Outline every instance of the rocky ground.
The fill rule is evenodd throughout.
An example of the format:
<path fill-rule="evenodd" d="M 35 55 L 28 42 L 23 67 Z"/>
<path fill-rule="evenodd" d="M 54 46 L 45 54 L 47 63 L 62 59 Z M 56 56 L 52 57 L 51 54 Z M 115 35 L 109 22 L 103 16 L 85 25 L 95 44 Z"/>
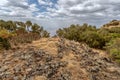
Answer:
<path fill-rule="evenodd" d="M 5 51 L 0 53 L 0 80 L 120 80 L 120 66 L 119 66 L 106 56 L 106 55 L 98 53 L 99 52 L 90 48 L 86 45 L 81 43 L 76 42 L 67 40 L 66 39 L 52 38 L 45 38 L 47 39 L 42 39 L 34 42 L 30 44 L 20 46 L 12 49 L 13 50 Z"/>

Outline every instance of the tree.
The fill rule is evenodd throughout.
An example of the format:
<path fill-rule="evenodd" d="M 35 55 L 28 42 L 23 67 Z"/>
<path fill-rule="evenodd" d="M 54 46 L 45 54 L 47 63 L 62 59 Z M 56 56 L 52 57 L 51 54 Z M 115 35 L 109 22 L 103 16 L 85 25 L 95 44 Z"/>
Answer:
<path fill-rule="evenodd" d="M 5 28 L 10 31 L 15 31 L 16 29 L 16 24 L 12 21 L 10 20 L 6 22 L 6 24 Z"/>
<path fill-rule="evenodd" d="M 26 28 L 28 32 L 30 30 L 30 26 L 32 26 L 32 22 L 30 21 L 26 21 Z"/>
<path fill-rule="evenodd" d="M 39 25 L 35 23 L 36 24 L 32 25 L 32 32 L 35 33 L 39 33 L 40 26 Z"/>
<path fill-rule="evenodd" d="M 56 34 L 60 37 L 62 37 L 64 34 L 64 30 L 60 29 L 59 28 L 56 32 Z"/>
<path fill-rule="evenodd" d="M 21 27 L 25 29 L 26 29 L 26 24 L 23 22 L 21 22 L 15 21 L 16 26 L 17 25 L 19 25 L 19 27 Z M 17 26 L 17 28 L 18 28 L 18 27 Z"/>
<path fill-rule="evenodd" d="M 50 35 L 45 29 L 42 33 L 42 37 L 49 37 Z"/>
<path fill-rule="evenodd" d="M 5 27 L 5 21 L 4 20 L 0 20 L 0 29 L 4 29 Z"/>

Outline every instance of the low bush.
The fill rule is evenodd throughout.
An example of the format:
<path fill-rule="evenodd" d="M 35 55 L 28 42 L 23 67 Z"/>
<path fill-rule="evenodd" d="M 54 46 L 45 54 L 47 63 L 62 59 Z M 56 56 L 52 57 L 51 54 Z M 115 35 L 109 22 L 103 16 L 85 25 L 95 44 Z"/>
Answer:
<path fill-rule="evenodd" d="M 3 49 L 9 50 L 7 49 L 11 48 L 10 44 L 7 38 L 1 38 L 0 36 L 0 50 Z"/>
<path fill-rule="evenodd" d="M 8 30 L 2 29 L 0 31 L 0 49 L 9 49 L 11 47 L 9 42 L 8 39 L 9 38 L 13 35 L 7 31 Z"/>
<path fill-rule="evenodd" d="M 105 47 L 105 39 L 96 32 L 90 31 L 86 32 L 84 32 L 83 35 L 83 41 L 89 45 L 89 46 L 93 48 L 97 48 L 102 49 L 103 47 L 104 45 Z"/>
<path fill-rule="evenodd" d="M 105 45 L 105 40 L 103 36 L 102 38 L 102 34 L 101 36 L 97 31 L 98 31 L 95 26 L 93 26 L 86 24 L 82 24 L 84 25 L 71 25 L 70 27 L 61 29 L 58 29 L 56 33 L 57 33 L 58 36 L 63 37 L 68 39 L 73 40 L 80 42 L 83 42 L 87 44 L 91 47 L 94 48 L 98 48 L 102 49 Z"/>
<path fill-rule="evenodd" d="M 108 52 L 109 53 L 111 58 L 117 62 L 120 63 L 120 38 L 115 38 L 117 39 L 112 40 L 108 43 L 106 47 Z"/>

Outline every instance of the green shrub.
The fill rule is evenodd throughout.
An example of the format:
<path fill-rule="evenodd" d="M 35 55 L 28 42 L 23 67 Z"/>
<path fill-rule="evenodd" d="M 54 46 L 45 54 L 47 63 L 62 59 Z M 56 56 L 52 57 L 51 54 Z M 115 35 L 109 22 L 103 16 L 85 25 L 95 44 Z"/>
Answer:
<path fill-rule="evenodd" d="M 9 38 L 13 35 L 7 31 L 8 30 L 2 29 L 0 31 L 0 49 L 9 49 L 10 48 L 10 44 L 8 40 L 8 38 Z"/>
<path fill-rule="evenodd" d="M 0 49 L 6 49 L 7 50 L 11 47 L 9 42 L 7 38 L 1 38 L 0 36 Z"/>
<path fill-rule="evenodd" d="M 89 45 L 90 47 L 102 49 L 103 47 L 104 45 L 105 47 L 105 42 L 104 38 L 97 33 L 98 32 L 89 31 L 88 32 L 84 32 L 83 37 L 83 41 Z"/>
<path fill-rule="evenodd" d="M 98 31 L 95 26 L 93 26 L 86 24 L 82 24 L 84 25 L 79 26 L 81 25 L 71 25 L 70 27 L 57 30 L 57 32 L 56 32 L 58 36 L 66 38 L 71 40 L 75 40 L 75 41 L 87 43 L 90 47 L 97 48 L 98 48 L 102 49 L 103 47 L 104 45 L 105 47 L 105 42 L 104 37 L 103 37 L 100 35 L 99 34 L 97 31 Z"/>
<path fill-rule="evenodd" d="M 112 40 L 108 43 L 106 48 L 107 48 L 108 53 L 109 53 L 111 58 L 117 62 L 120 63 L 120 38 L 115 38 L 117 39 Z"/>

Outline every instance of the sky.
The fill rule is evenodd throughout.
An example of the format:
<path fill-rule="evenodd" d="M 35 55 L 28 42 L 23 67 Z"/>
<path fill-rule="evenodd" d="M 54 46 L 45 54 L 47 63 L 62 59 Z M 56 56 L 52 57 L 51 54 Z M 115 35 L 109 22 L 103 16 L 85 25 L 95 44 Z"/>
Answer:
<path fill-rule="evenodd" d="M 97 25 L 95 26 L 99 27 L 108 22 L 114 19 L 120 20 L 120 0 L 0 0 L 0 19 L 8 20 L 23 21 L 30 20 L 34 23 L 37 23 L 42 26 L 46 29 L 52 34 L 55 34 L 55 31 L 59 28 L 67 27 L 72 24 L 79 24 L 88 23 L 92 25 Z"/>

